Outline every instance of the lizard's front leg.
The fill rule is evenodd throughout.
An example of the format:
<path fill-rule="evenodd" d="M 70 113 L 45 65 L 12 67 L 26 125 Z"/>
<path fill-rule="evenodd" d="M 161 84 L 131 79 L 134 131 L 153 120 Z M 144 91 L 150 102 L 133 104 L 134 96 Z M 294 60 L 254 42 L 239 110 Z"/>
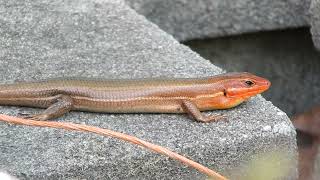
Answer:
<path fill-rule="evenodd" d="M 221 115 L 216 115 L 206 116 L 202 114 L 198 108 L 195 103 L 194 103 L 190 100 L 182 100 L 182 106 L 185 112 L 189 114 L 191 116 L 196 120 L 200 122 L 206 123 L 208 122 L 215 121 L 225 118 Z"/>

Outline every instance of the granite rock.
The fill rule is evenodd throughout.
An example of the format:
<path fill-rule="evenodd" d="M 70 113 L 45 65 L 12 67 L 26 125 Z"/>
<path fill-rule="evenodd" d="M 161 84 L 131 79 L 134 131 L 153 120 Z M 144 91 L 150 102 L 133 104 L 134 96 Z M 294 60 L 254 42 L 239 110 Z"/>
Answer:
<path fill-rule="evenodd" d="M 9 1 L 1 0 L 0 6 L 0 78 L 3 83 L 18 81 L 26 81 L 56 77 L 68 77 L 73 76 L 84 77 L 125 78 L 158 77 L 199 77 L 222 73 L 221 69 L 213 65 L 163 31 L 130 8 L 121 0 L 23 0 Z M 126 133 L 169 148 L 230 177 L 246 176 L 251 172 L 243 169 L 253 156 L 266 153 L 272 150 L 280 150 L 285 152 L 283 158 L 292 162 L 288 165 L 279 160 L 275 167 L 288 167 L 291 180 L 296 177 L 296 150 L 295 131 L 286 114 L 261 97 L 258 96 L 234 109 L 206 113 L 224 113 L 228 120 L 206 124 L 194 122 L 184 115 L 152 114 L 104 114 L 81 112 L 72 112 L 56 120 L 93 125 Z M 55 129 L 18 126 L 0 123 L 0 170 L 5 171 L 22 179 L 201 179 L 205 178 L 202 174 L 177 162 L 118 140 L 85 133 L 71 132 Z M 21 113 L 42 111 L 38 109 L 20 107 L 1 107 L 0 112 L 13 115 Z"/>
<path fill-rule="evenodd" d="M 310 14 L 311 32 L 312 36 L 315 47 L 319 50 L 320 50 L 320 1 L 318 0 L 312 0 L 310 8 Z"/>
<path fill-rule="evenodd" d="M 165 31 L 171 34 L 178 40 L 183 41 L 193 39 L 200 39 L 210 37 L 215 37 L 252 32 L 298 27 L 305 26 L 309 26 L 308 15 L 308 9 L 310 5 L 310 0 L 288 0 L 284 1 L 264 0 L 240 0 L 236 1 L 232 0 L 202 0 L 198 1 L 178 0 L 125 0 L 129 5 L 138 12 L 143 15 L 156 24 Z"/>

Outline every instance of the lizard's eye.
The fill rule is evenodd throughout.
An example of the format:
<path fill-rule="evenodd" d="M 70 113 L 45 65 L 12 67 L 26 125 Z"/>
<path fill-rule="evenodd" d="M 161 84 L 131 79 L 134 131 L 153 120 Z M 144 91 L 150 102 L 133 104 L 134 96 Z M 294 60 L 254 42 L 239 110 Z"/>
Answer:
<path fill-rule="evenodd" d="M 244 82 L 247 84 L 246 85 L 250 86 L 254 85 L 254 82 L 253 82 L 249 80 L 248 80 Z"/>

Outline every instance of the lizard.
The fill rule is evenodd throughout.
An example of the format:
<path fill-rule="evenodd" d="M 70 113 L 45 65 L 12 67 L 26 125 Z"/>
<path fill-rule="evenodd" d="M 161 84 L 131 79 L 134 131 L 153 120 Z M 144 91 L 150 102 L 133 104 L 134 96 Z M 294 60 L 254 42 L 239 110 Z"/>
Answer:
<path fill-rule="evenodd" d="M 70 78 L 50 79 L 31 82 L 19 82 L 0 85 L 0 105 L 15 106 L 23 106 L 41 108 L 47 108 L 42 112 L 37 114 L 27 115 L 26 118 L 34 120 L 47 120 L 59 117 L 72 110 L 81 111 L 109 113 L 187 113 L 196 120 L 200 122 L 209 122 L 218 120 L 222 117 L 218 115 L 205 116 L 201 111 L 232 108 L 247 100 L 251 97 L 266 91 L 271 85 L 270 81 L 264 78 L 245 72 L 227 73 L 214 76 L 194 78 L 179 78 L 157 79 L 153 78 L 147 79 L 100 79 Z"/>

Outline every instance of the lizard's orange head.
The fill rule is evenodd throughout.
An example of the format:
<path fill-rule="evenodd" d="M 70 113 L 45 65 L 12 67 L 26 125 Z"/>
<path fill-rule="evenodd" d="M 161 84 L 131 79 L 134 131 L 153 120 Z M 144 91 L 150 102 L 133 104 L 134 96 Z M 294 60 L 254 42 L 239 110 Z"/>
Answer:
<path fill-rule="evenodd" d="M 269 88 L 271 84 L 270 81 L 264 78 L 256 76 L 252 74 L 248 73 L 232 73 L 230 74 L 229 74 L 227 80 L 226 78 L 227 83 L 224 84 L 224 88 L 225 96 L 227 97 L 236 98 L 240 98 L 244 100 L 261 93 L 265 91 Z"/>

